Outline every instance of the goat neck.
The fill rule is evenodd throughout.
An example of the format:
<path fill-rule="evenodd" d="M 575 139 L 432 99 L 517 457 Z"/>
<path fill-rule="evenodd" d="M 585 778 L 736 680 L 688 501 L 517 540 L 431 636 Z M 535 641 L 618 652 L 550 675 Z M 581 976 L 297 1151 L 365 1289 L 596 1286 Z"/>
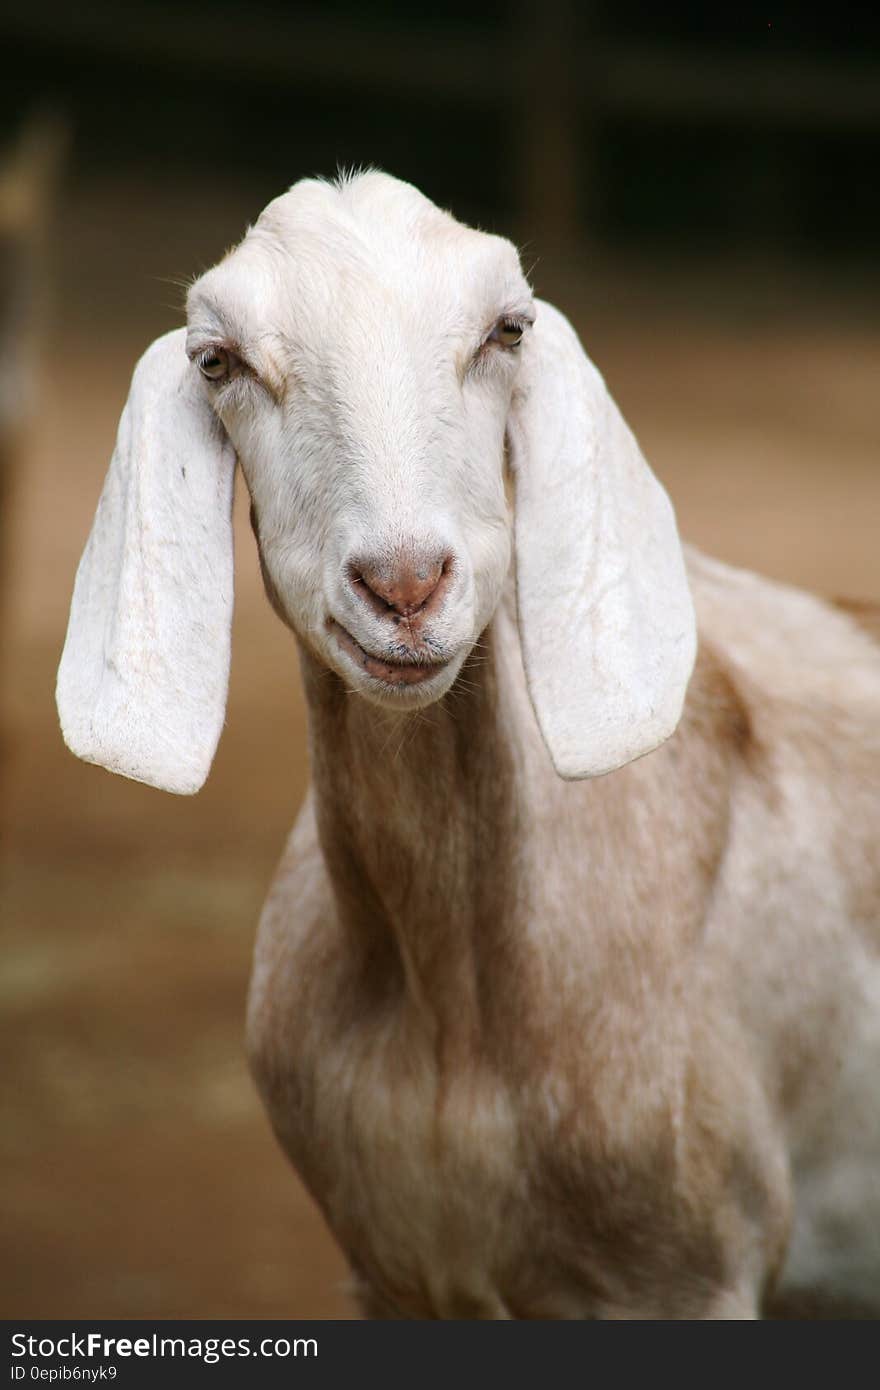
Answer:
<path fill-rule="evenodd" d="M 502 677 L 507 617 L 500 613 L 484 634 L 454 687 L 441 701 L 420 712 L 392 715 L 349 693 L 339 679 L 303 650 L 301 660 L 309 711 L 310 744 L 319 833 L 342 925 L 386 987 L 400 987 L 446 1037 L 471 1041 L 491 1022 L 490 965 L 497 980 L 498 951 L 511 952 L 509 898 L 521 895 L 511 847 L 518 844 L 520 741 L 509 734 L 516 694 Z"/>

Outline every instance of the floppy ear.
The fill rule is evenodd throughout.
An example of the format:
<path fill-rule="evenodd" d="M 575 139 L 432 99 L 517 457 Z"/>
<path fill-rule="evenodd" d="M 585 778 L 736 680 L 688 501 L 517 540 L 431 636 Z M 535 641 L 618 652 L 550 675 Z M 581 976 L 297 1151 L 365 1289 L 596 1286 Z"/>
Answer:
<path fill-rule="evenodd" d="M 558 774 L 568 779 L 601 775 L 653 750 L 673 732 L 679 720 L 696 650 L 695 619 L 671 503 L 642 457 L 635 440 L 566 319 L 549 304 L 539 303 L 536 320 L 522 347 L 521 380 L 514 398 L 508 432 L 515 486 L 515 538 L 518 609 L 526 677 L 538 724 Z"/>
<path fill-rule="evenodd" d="M 176 330 L 155 341 L 137 365 L 94 523 L 77 573 L 66 640 L 58 674 L 56 698 L 64 739 L 74 754 L 117 773 L 169 791 L 192 794 L 202 786 L 211 765 L 224 718 L 228 681 L 233 592 L 232 496 L 236 455 L 202 393 L 199 381 L 185 354 L 185 330 Z"/>

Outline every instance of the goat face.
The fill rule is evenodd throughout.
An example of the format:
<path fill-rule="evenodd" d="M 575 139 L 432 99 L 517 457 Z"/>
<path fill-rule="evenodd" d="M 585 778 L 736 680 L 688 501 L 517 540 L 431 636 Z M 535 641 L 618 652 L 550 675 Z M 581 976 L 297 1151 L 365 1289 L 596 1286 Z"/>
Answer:
<path fill-rule="evenodd" d="M 351 688 L 380 704 L 409 707 L 428 704 L 448 690 L 498 602 L 510 557 L 510 526 L 504 486 L 505 432 L 522 340 L 535 316 L 531 295 L 510 242 L 463 227 L 407 185 L 375 173 L 338 186 L 305 181 L 270 205 L 239 247 L 195 284 L 189 295 L 187 353 L 206 379 L 204 388 L 236 451 L 251 494 L 253 517 L 268 593 L 283 619 Z"/>
<path fill-rule="evenodd" d="M 270 205 L 239 247 L 192 287 L 187 326 L 154 342 L 135 370 L 102 497 L 77 577 L 56 693 L 64 737 L 81 757 L 168 790 L 195 792 L 207 775 L 225 715 L 232 610 L 232 479 L 237 456 L 248 483 L 267 590 L 278 611 L 315 655 L 353 689 L 380 705 L 406 710 L 428 704 L 448 690 L 495 609 L 509 565 L 511 529 L 504 484 L 507 455 L 515 487 L 516 584 L 520 643 L 529 695 L 552 763 L 563 778 L 599 775 L 649 751 L 669 736 L 679 719 L 695 653 L 694 615 L 672 509 L 571 326 L 551 305 L 533 302 L 511 244 L 461 226 L 409 186 L 377 173 L 333 185 L 307 180 Z"/>

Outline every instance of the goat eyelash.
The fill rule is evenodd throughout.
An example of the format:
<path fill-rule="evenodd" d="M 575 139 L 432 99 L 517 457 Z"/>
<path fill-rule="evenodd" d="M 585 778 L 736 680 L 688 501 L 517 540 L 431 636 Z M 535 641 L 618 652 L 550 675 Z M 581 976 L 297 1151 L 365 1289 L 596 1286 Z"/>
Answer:
<path fill-rule="evenodd" d="M 469 370 L 472 375 L 480 375 L 491 358 L 498 356 L 495 350 L 499 348 L 502 356 L 517 356 L 521 343 L 522 336 L 534 321 L 525 315 L 513 313 L 499 315 L 483 337 L 473 356 Z M 519 335 L 515 342 L 505 343 L 499 338 L 493 336 L 500 331 Z"/>
<path fill-rule="evenodd" d="M 206 367 L 211 363 L 212 359 L 226 359 L 228 367 L 227 379 L 231 379 L 244 365 L 239 353 L 224 344 L 213 344 L 207 346 L 198 353 L 194 360 L 199 370 L 205 374 Z M 217 382 L 221 383 L 225 378 L 219 377 Z"/>
<path fill-rule="evenodd" d="M 520 339 L 531 324 L 531 320 L 525 316 L 515 313 L 509 313 L 498 316 L 484 339 L 484 344 L 501 341 L 493 336 L 500 332 L 516 333 L 520 335 Z M 519 339 L 513 344 L 500 344 L 514 350 L 519 346 Z"/>

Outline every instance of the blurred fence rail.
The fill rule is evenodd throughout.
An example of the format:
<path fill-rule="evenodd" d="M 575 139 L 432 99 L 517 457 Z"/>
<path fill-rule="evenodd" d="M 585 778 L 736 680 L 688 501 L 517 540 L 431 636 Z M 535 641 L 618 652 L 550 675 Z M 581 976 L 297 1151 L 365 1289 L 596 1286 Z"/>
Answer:
<path fill-rule="evenodd" d="M 243 22 L 225 23 L 222 5 L 207 24 L 203 12 L 138 0 L 123 7 L 101 0 L 82 9 L 20 8 L 3 16 L 3 30 L 57 47 L 241 75 L 352 84 L 362 89 L 409 88 L 485 107 L 520 91 L 529 104 L 555 98 L 554 90 L 542 92 L 536 78 L 536 55 L 558 75 L 572 70 L 574 99 L 583 110 L 684 113 L 702 118 L 761 120 L 796 126 L 880 128 L 880 63 L 834 57 L 718 52 L 710 43 L 644 46 L 591 38 L 574 24 L 579 7 L 564 0 L 545 0 L 538 11 L 531 5 L 512 5 L 505 30 L 457 30 L 451 25 L 409 23 L 406 28 L 377 19 L 332 18 L 296 9 L 270 14 L 250 7 Z"/>
<path fill-rule="evenodd" d="M 48 277 L 48 247 L 62 167 L 70 136 L 66 123 L 55 114 L 45 111 L 32 113 L 7 148 L 0 150 L 0 629 L 2 633 L 7 599 L 8 539 L 16 472 L 23 460 L 26 436 L 37 406 L 38 357 L 44 325 Z"/>
<path fill-rule="evenodd" d="M 100 0 L 83 8 L 22 7 L 3 17 L 5 34 L 45 46 L 46 52 L 187 72 L 205 86 L 204 105 L 226 121 L 239 119 L 211 80 L 296 84 L 345 91 L 353 102 L 387 92 L 437 101 L 475 113 L 503 110 L 508 150 L 500 155 L 517 179 L 526 227 L 542 244 L 572 245 L 583 237 L 582 221 L 598 203 L 594 132 L 608 118 L 637 121 L 678 120 L 770 131 L 880 132 L 880 62 L 867 51 L 818 55 L 776 47 L 769 52 L 722 50 L 708 35 L 699 42 L 625 40 L 593 32 L 592 7 L 567 0 L 509 4 L 495 23 L 390 18 L 388 14 L 331 13 L 309 5 L 280 8 L 213 6 L 209 20 L 195 7 L 135 2 L 122 7 Z"/>

